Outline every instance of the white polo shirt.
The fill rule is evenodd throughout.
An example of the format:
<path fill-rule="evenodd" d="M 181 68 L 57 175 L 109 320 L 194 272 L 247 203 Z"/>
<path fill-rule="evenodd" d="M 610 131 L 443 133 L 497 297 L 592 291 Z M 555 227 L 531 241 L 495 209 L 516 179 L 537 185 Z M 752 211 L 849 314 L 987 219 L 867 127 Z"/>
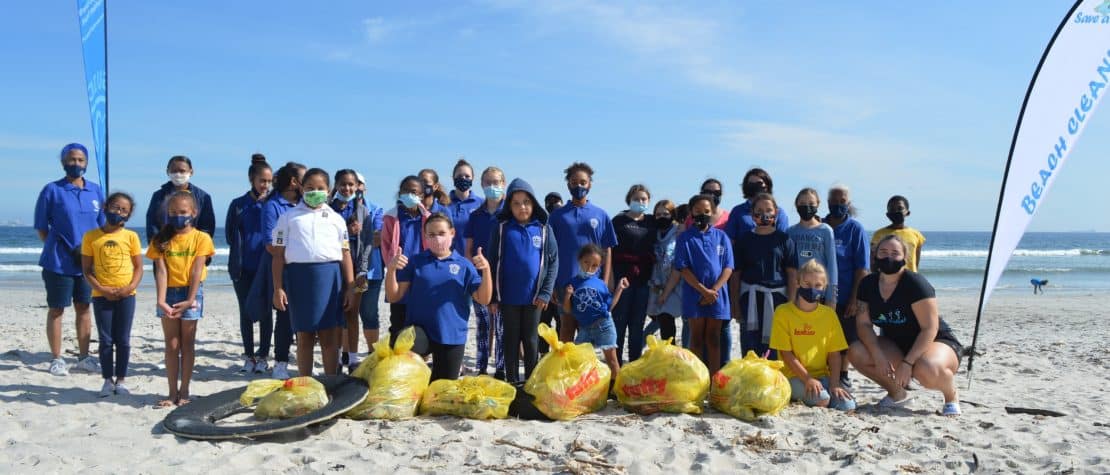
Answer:
<path fill-rule="evenodd" d="M 325 204 L 316 209 L 309 208 L 303 201 L 296 206 L 280 216 L 272 232 L 272 246 L 285 248 L 285 260 L 289 263 L 316 263 L 338 261 L 342 260 L 344 250 L 349 250 L 349 240 L 346 222 L 341 216 Z"/>

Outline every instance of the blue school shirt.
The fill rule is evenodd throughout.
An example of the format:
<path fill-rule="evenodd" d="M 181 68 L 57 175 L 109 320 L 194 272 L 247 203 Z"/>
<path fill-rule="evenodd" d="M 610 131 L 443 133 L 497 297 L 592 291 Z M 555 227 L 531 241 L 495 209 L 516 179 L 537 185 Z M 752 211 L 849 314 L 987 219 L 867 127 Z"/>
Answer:
<path fill-rule="evenodd" d="M 403 206 L 399 206 L 397 212 L 400 247 L 401 253 L 409 258 L 423 252 L 422 244 L 423 222 L 422 216 L 419 212 L 415 215 L 410 214 Z"/>
<path fill-rule="evenodd" d="M 45 185 L 41 191 L 36 203 L 34 218 L 34 229 L 47 233 L 40 256 L 39 264 L 44 270 L 62 275 L 77 276 L 82 275 L 81 263 L 75 256 L 74 250 L 79 254 L 83 236 L 87 232 L 104 224 L 105 220 L 102 208 L 104 197 L 100 187 L 87 179 L 83 179 L 84 185 L 80 188 L 64 178 Z"/>
<path fill-rule="evenodd" d="M 577 254 L 580 248 L 591 243 L 598 245 L 604 249 L 616 247 L 617 238 L 610 219 L 605 211 L 589 202 L 579 207 L 571 202 L 554 211 L 549 218 L 549 224 L 552 228 L 558 245 L 559 261 L 559 269 L 556 280 L 556 288 L 564 288 L 577 271 Z"/>
<path fill-rule="evenodd" d="M 266 201 L 261 214 L 261 228 L 266 244 L 272 245 L 272 239 L 273 231 L 279 218 L 289 210 L 296 206 L 296 203 L 290 202 L 281 195 L 276 194 Z"/>
<path fill-rule="evenodd" d="M 854 284 L 854 275 L 858 269 L 868 269 L 870 264 L 870 238 L 860 222 L 854 218 L 850 217 L 834 228 L 834 240 L 837 258 L 838 278 L 838 304 L 847 302 L 851 296 Z"/>
<path fill-rule="evenodd" d="M 479 197 L 472 189 L 468 198 L 464 200 L 458 200 L 453 192 L 450 195 L 452 201 L 447 207 L 448 215 L 451 219 L 457 231 L 453 243 L 453 249 L 460 254 L 465 254 L 466 250 L 465 232 L 457 232 L 460 230 L 465 231 L 471 215 L 476 209 L 483 205 L 484 199 Z"/>
<path fill-rule="evenodd" d="M 339 207 L 343 202 L 338 199 L 332 200 L 330 206 L 343 220 L 345 224 L 350 222 L 350 218 L 353 216 L 356 207 L 354 201 L 357 198 L 352 198 L 351 202 L 347 202 L 347 206 L 340 210 Z M 357 234 L 350 234 L 349 239 L 349 243 L 352 255 L 354 258 L 357 251 L 357 243 L 358 239 Z"/>
<path fill-rule="evenodd" d="M 500 268 L 500 303 L 511 305 L 532 305 L 536 295 L 539 272 L 543 254 L 543 238 L 545 226 L 536 219 L 522 226 L 515 219 L 505 223 L 501 239 Z"/>
<path fill-rule="evenodd" d="M 572 277 L 570 284 L 574 289 L 571 299 L 571 311 L 580 328 L 588 326 L 604 318 L 610 318 L 610 309 L 612 302 L 612 296 L 607 285 L 595 274 L 584 278 L 578 275 Z"/>
<path fill-rule="evenodd" d="M 733 268 L 733 255 L 731 243 L 727 234 L 719 229 L 712 227 L 704 233 L 695 228 L 689 228 L 680 235 L 675 245 L 674 258 L 674 269 L 678 272 L 688 268 L 699 283 L 708 288 L 712 287 L 720 277 L 724 270 Z M 700 295 L 694 287 L 682 279 L 683 292 L 682 297 L 683 317 L 706 317 L 726 320 L 731 318 L 728 289 L 727 284 L 721 288 L 716 302 L 709 305 L 699 305 Z"/>
<path fill-rule="evenodd" d="M 396 273 L 398 282 L 410 282 L 406 296 L 415 296 L 407 302 L 405 326 L 412 325 L 421 327 L 432 342 L 447 345 L 461 345 L 466 343 L 467 333 L 467 322 L 470 312 L 472 295 L 480 287 L 482 276 L 470 262 L 456 252 L 443 259 L 438 259 L 429 251 L 424 251 L 409 258 L 408 265 Z"/>
<path fill-rule="evenodd" d="M 742 203 L 734 207 L 731 211 L 724 230 L 733 241 L 737 240 L 740 235 L 752 232 L 756 226 L 751 215 L 752 203 L 746 200 Z M 776 213 L 776 230 L 785 232 L 789 226 L 789 217 L 783 208 L 779 206 Z"/>
<path fill-rule="evenodd" d="M 225 238 L 230 247 L 228 266 L 233 279 L 239 279 L 242 270 L 253 274 L 258 269 L 262 254 L 266 252 L 265 247 L 270 238 L 262 233 L 262 215 L 268 200 L 259 201 L 252 189 L 231 202 L 225 224 Z"/>
<path fill-rule="evenodd" d="M 370 226 L 372 231 L 377 232 L 381 232 L 383 225 L 383 221 L 384 209 L 367 200 L 364 202 L 368 210 L 368 214 L 363 223 L 363 227 Z M 382 258 L 380 246 L 372 248 L 367 273 L 368 280 L 382 280 L 384 277 L 384 264 Z"/>
<path fill-rule="evenodd" d="M 830 304 L 837 295 L 837 287 L 839 278 L 836 254 L 834 233 L 831 227 L 823 223 L 815 228 L 807 228 L 798 223 L 787 230 L 787 234 L 794 243 L 796 254 L 796 263 L 798 269 L 811 260 L 815 260 L 826 268 L 827 284 L 825 294 L 825 302 Z"/>
<path fill-rule="evenodd" d="M 484 204 L 472 212 L 467 222 L 464 233 L 464 239 L 468 238 L 473 240 L 474 253 L 480 247 L 487 248 L 494 228 L 498 222 L 497 215 L 501 212 L 504 205 L 504 199 L 498 205 L 496 210 L 492 213 L 488 212 L 487 208 Z M 466 253 L 464 248 L 460 253 Z"/>
<path fill-rule="evenodd" d="M 784 287 L 787 283 L 786 268 L 798 268 L 797 255 L 794 244 L 787 234 L 777 230 L 770 234 L 762 235 L 753 232 L 743 234 L 736 240 L 735 261 L 735 269 L 739 269 L 741 282 L 755 284 L 770 288 Z"/>

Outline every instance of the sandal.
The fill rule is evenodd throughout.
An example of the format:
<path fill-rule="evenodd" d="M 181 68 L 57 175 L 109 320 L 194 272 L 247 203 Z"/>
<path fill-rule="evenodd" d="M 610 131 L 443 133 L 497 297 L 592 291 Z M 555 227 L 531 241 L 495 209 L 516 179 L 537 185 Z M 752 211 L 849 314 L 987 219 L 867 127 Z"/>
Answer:
<path fill-rule="evenodd" d="M 882 398 L 878 403 L 878 407 L 885 409 L 891 409 L 904 407 L 908 403 L 913 399 L 913 396 L 907 393 L 905 397 L 900 400 L 895 400 L 891 397 L 889 395 Z"/>
<path fill-rule="evenodd" d="M 961 415 L 962 413 L 959 402 L 950 402 L 944 404 L 941 415 L 948 417 L 955 417 Z"/>
<path fill-rule="evenodd" d="M 176 406 L 176 401 L 170 399 L 166 399 L 156 403 L 154 407 L 161 409 L 168 408 Z"/>

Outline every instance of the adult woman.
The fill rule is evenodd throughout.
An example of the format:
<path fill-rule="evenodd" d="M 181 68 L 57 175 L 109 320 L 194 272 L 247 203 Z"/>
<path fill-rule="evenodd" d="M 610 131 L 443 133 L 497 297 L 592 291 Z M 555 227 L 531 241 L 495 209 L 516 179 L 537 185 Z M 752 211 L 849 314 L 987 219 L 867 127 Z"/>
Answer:
<path fill-rule="evenodd" d="M 247 192 L 230 203 L 225 221 L 225 238 L 229 246 L 228 269 L 239 306 L 241 338 L 244 350 L 244 362 L 240 373 L 262 373 L 270 367 L 265 359 L 269 352 L 272 331 L 272 321 L 268 320 L 260 324 L 260 342 L 257 352 L 254 346 L 254 322 L 250 317 L 248 295 L 263 256 L 266 252 L 265 244 L 270 239 L 262 233 L 262 214 L 273 180 L 272 170 L 262 154 L 254 154 L 247 174 L 251 187 Z"/>
<path fill-rule="evenodd" d="M 725 230 L 734 242 L 740 234 L 753 231 L 757 224 L 753 221 L 751 209 L 754 204 L 753 200 L 762 193 L 773 194 L 773 182 L 767 171 L 760 168 L 751 168 L 744 176 L 742 182 L 742 190 L 745 201 L 734 207 L 729 215 Z M 777 218 L 775 228 L 784 232 L 789 228 L 789 219 L 784 209 L 780 205 L 776 211 Z"/>
<path fill-rule="evenodd" d="M 837 265 L 837 305 L 836 310 L 849 345 L 857 341 L 855 320 L 857 301 L 857 291 L 859 282 L 868 275 L 870 255 L 869 238 L 861 223 L 854 218 L 855 210 L 851 203 L 850 189 L 845 185 L 839 184 L 833 186 L 828 193 L 828 205 L 829 213 L 823 221 L 833 228 Z M 851 383 L 845 366 L 841 373 L 841 385 L 851 389 Z"/>
<path fill-rule="evenodd" d="M 728 210 L 720 206 L 722 200 L 723 188 L 721 182 L 715 178 L 707 178 L 701 185 L 699 194 L 703 194 L 711 197 L 715 211 L 712 217 L 713 227 L 720 229 L 725 230 L 730 218 L 730 214 Z M 690 227 L 692 224 L 692 217 L 689 216 L 684 220 L 680 222 L 683 223 L 683 229 Z"/>
<path fill-rule="evenodd" d="M 211 197 L 204 191 L 190 182 L 193 172 L 192 160 L 182 154 L 170 158 L 167 164 L 166 172 L 169 180 L 153 193 L 146 214 L 146 238 L 149 243 L 165 222 L 165 208 L 163 203 L 166 198 L 177 191 L 185 191 L 192 194 L 197 205 L 198 215 L 195 222 L 195 228 L 211 236 L 215 233 L 216 223 Z"/>
<path fill-rule="evenodd" d="M 471 192 L 474 179 L 473 167 L 464 159 L 460 158 L 455 165 L 452 172 L 454 188 L 449 194 L 450 201 L 446 206 L 448 215 L 458 231 L 456 235 L 452 247 L 458 254 L 466 255 L 466 237 L 464 236 L 471 213 L 480 207 L 484 201 L 483 197 Z"/>
<path fill-rule="evenodd" d="M 651 211 L 650 192 L 643 184 L 635 184 L 627 191 L 625 200 L 629 208 L 612 218 L 612 225 L 617 237 L 617 245 L 612 249 L 613 274 L 616 281 L 627 277 L 629 285 L 614 308 L 612 313 L 617 335 L 617 359 L 623 364 L 625 352 L 625 335 L 628 334 L 628 361 L 633 361 L 639 358 L 643 350 L 644 338 L 643 333 L 650 294 L 650 282 L 654 255 L 655 226 L 652 215 L 647 213 Z"/>
<path fill-rule="evenodd" d="M 49 370 L 55 377 L 68 375 L 67 365 L 61 356 L 62 336 L 62 318 L 65 308 L 73 304 L 75 312 L 79 352 L 78 369 L 88 372 L 100 372 L 98 360 L 88 354 L 92 321 L 90 307 L 92 300 L 92 287 L 83 277 L 80 254 L 83 234 L 104 224 L 105 218 L 101 208 L 105 197 L 98 185 L 83 178 L 88 163 L 87 150 L 82 144 L 72 143 L 63 147 L 59 157 L 66 176 L 44 186 L 36 202 L 34 226 L 43 245 L 39 261 L 47 296 L 47 333 L 52 359 Z"/>
<path fill-rule="evenodd" d="M 876 265 L 879 272 L 868 275 L 860 283 L 856 322 L 859 341 L 850 344 L 849 359 L 861 373 L 884 388 L 888 394 L 879 403 L 879 407 L 900 407 L 911 399 L 905 388 L 911 377 L 917 379 L 924 388 L 942 391 L 945 403 L 942 412 L 946 416 L 960 415 L 960 408 L 954 379 L 959 367 L 962 347 L 945 321 L 939 317 L 934 289 L 923 276 L 906 269 L 907 247 L 897 235 L 888 235 L 881 240 L 876 250 Z M 872 325 L 881 328 L 879 336 L 873 332 Z"/>

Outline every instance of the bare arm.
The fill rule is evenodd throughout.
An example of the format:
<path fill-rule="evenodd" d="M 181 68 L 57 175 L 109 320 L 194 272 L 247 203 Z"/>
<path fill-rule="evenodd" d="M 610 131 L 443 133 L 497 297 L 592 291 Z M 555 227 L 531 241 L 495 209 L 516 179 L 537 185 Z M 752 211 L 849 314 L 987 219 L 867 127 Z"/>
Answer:
<path fill-rule="evenodd" d="M 807 370 L 797 358 L 792 351 L 779 350 L 779 354 L 782 360 L 795 376 L 804 381 L 808 380 L 811 377 Z M 840 374 L 838 373 L 829 373 L 832 374 Z"/>
<path fill-rule="evenodd" d="M 37 230 L 38 238 L 39 236 L 40 241 L 45 242 L 48 232 L 46 231 L 41 230 Z"/>
<path fill-rule="evenodd" d="M 611 282 L 612 262 L 612 248 L 604 248 L 604 264 L 602 279 L 608 286 Z"/>
<path fill-rule="evenodd" d="M 133 269 L 133 274 L 132 279 L 128 286 L 126 293 L 129 294 L 135 291 L 141 281 L 144 272 L 142 262 L 142 256 L 137 254 L 131 257 Z"/>
<path fill-rule="evenodd" d="M 482 276 L 482 280 L 477 291 L 472 296 L 476 302 L 482 305 L 488 305 L 492 297 L 492 279 L 489 266 L 488 265 L 481 269 Z"/>
<path fill-rule="evenodd" d="M 92 256 L 82 255 L 81 260 L 83 276 L 93 289 L 102 294 L 109 294 L 110 292 L 99 283 L 94 273 L 94 262 Z"/>

